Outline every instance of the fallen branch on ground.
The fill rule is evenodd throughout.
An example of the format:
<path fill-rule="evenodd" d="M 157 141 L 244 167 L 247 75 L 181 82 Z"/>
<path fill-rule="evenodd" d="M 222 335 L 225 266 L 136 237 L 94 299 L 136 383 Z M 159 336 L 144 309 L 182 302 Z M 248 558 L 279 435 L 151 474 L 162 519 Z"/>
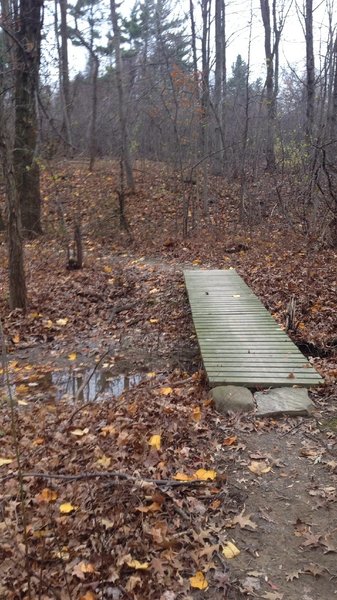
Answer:
<path fill-rule="evenodd" d="M 183 481 L 167 479 L 152 479 L 136 477 L 117 471 L 103 471 L 101 472 L 95 472 L 81 473 L 76 475 L 57 473 L 32 472 L 22 473 L 22 478 L 35 478 L 52 479 L 66 481 L 73 481 L 109 478 L 114 478 L 130 482 L 138 485 L 151 484 L 166 487 L 198 486 L 202 484 L 213 483 L 210 481 L 205 481 L 200 479 L 196 479 L 192 481 Z M 15 472 L 0 479 L 0 483 L 17 477 L 19 475 Z"/>

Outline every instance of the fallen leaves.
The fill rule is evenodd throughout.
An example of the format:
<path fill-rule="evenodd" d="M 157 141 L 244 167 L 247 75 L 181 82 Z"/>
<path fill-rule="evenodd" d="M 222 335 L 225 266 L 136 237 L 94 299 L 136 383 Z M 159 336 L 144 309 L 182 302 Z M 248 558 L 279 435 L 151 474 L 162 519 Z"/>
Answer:
<path fill-rule="evenodd" d="M 230 541 L 228 541 L 223 547 L 222 552 L 225 557 L 226 558 L 231 560 L 240 555 L 240 551 L 234 543 Z"/>
<path fill-rule="evenodd" d="M 154 448 L 159 451 L 161 447 L 161 437 L 159 434 L 155 434 L 153 435 L 152 435 L 148 443 L 153 448 Z"/>
<path fill-rule="evenodd" d="M 58 497 L 58 495 L 56 491 L 49 488 L 43 488 L 41 492 L 36 496 L 37 501 L 50 503 L 55 501 Z"/>
<path fill-rule="evenodd" d="M 111 464 L 111 457 L 109 457 L 105 455 L 102 455 L 96 462 L 96 464 L 105 469 L 107 469 Z"/>
<path fill-rule="evenodd" d="M 75 429 L 70 432 L 71 434 L 72 435 L 78 437 L 82 437 L 89 433 L 89 427 L 82 429 Z"/>
<path fill-rule="evenodd" d="M 12 458 L 8 458 L 0 457 L 0 467 L 6 465 L 10 464 L 15 460 Z"/>
<path fill-rule="evenodd" d="M 64 503 L 59 506 L 59 510 L 61 514 L 70 514 L 75 511 L 78 507 L 73 505 L 72 504 L 67 502 L 68 503 Z"/>
<path fill-rule="evenodd" d="M 197 571 L 194 576 L 190 577 L 190 579 L 189 579 L 191 587 L 197 589 L 202 590 L 206 590 L 208 587 L 208 582 L 205 576 L 201 571 Z"/>
<path fill-rule="evenodd" d="M 269 473 L 271 470 L 271 466 L 269 465 L 264 461 L 255 461 L 253 460 L 248 467 L 249 470 L 256 475 L 260 476 L 264 474 Z"/>
<path fill-rule="evenodd" d="M 168 386 L 169 387 L 164 387 L 160 388 L 159 392 L 160 394 L 165 396 L 169 395 L 173 393 L 173 389 L 172 388 Z"/>
<path fill-rule="evenodd" d="M 212 470 L 199 469 L 196 471 L 191 475 L 188 475 L 182 472 L 179 472 L 175 474 L 172 478 L 178 481 L 188 481 L 201 480 L 199 481 L 215 480 L 217 476 L 217 475 L 216 471 Z"/>
<path fill-rule="evenodd" d="M 230 526 L 234 526 L 238 524 L 240 528 L 244 529 L 246 528 L 255 530 L 257 529 L 257 525 L 249 518 L 253 515 L 245 515 L 243 510 L 240 514 L 236 515 L 230 522 Z"/>
<path fill-rule="evenodd" d="M 147 570 L 150 566 L 151 565 L 147 562 L 141 562 L 135 559 L 129 558 L 131 559 L 129 559 L 125 561 L 128 566 L 136 570 Z"/>

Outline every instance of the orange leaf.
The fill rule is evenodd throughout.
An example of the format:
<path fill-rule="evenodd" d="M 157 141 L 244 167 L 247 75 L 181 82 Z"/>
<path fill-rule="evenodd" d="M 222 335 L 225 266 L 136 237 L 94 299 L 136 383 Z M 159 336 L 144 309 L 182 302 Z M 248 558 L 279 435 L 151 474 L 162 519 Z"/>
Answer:
<path fill-rule="evenodd" d="M 229 446 L 236 444 L 237 440 L 237 436 L 230 436 L 232 437 L 225 438 L 222 445 Z"/>
<path fill-rule="evenodd" d="M 143 513 L 156 512 L 160 510 L 161 509 L 161 505 L 156 502 L 152 502 L 149 506 L 143 506 L 137 507 L 137 509 L 136 510 Z"/>
<path fill-rule="evenodd" d="M 197 406 L 193 408 L 193 414 L 192 412 L 193 418 L 196 422 L 200 421 L 201 417 L 201 410 L 199 406 Z"/>
<path fill-rule="evenodd" d="M 36 497 L 37 500 L 41 502 L 49 502 L 47 503 L 53 502 L 57 499 L 58 495 L 55 491 L 48 488 L 44 488 Z"/>

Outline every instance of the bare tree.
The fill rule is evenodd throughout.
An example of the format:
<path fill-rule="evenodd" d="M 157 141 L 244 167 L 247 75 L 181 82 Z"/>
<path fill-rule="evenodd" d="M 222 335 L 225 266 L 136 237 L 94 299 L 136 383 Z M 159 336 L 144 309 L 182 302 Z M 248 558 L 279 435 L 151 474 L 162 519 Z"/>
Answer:
<path fill-rule="evenodd" d="M 9 303 L 11 309 L 20 308 L 25 310 L 27 300 L 24 264 L 24 249 L 21 231 L 21 211 L 19 198 L 17 192 L 13 161 L 14 123 L 14 116 L 11 104 L 6 97 L 9 92 L 14 90 L 14 76 L 12 68 L 14 61 L 16 43 L 8 33 L 4 35 L 4 55 L 2 59 L 2 68 L 0 74 L 0 156 L 6 192 L 6 214 L 8 257 L 9 285 Z M 7 0 L 2 0 L 1 5 L 2 17 L 9 14 L 9 6 Z"/>
<path fill-rule="evenodd" d="M 225 31 L 225 5 L 224 0 L 216 0 L 215 5 L 215 70 L 214 95 L 215 134 L 214 146 L 215 152 L 215 174 L 221 174 L 223 167 L 223 154 L 221 151 L 224 147 L 224 126 L 225 122 L 224 117 L 224 99 L 226 80 L 226 54 Z"/>
<path fill-rule="evenodd" d="M 110 5 L 113 34 L 113 42 L 115 54 L 116 79 L 118 95 L 119 125 L 120 131 L 121 157 L 125 167 L 127 183 L 128 187 L 133 191 L 135 187 L 132 169 L 127 127 L 126 116 L 125 97 L 123 83 L 123 71 L 122 58 L 120 44 L 120 30 L 119 26 L 115 0 L 110 0 Z"/>
<path fill-rule="evenodd" d="M 40 171 L 36 153 L 38 128 L 37 99 L 39 76 L 43 0 L 20 0 L 18 4 L 18 13 L 16 13 L 16 4 L 13 3 L 11 15 L 11 30 L 16 42 L 15 47 L 15 108 L 14 168 L 17 193 L 20 201 L 23 231 L 27 237 L 34 237 L 42 232 L 41 221 Z"/>
<path fill-rule="evenodd" d="M 313 33 L 313 0 L 306 0 L 305 9 L 305 29 L 306 51 L 306 136 L 309 143 L 312 139 L 314 122 L 315 106 L 315 63 L 314 56 Z"/>
<path fill-rule="evenodd" d="M 61 131 L 65 135 L 68 146 L 68 148 L 72 146 L 71 115 L 71 104 L 68 55 L 68 34 L 67 11 L 67 4 L 66 0 L 55 0 L 55 9 L 54 13 L 55 23 L 55 30 L 57 45 L 59 60 L 59 87 L 61 103 L 63 115 L 63 121 Z M 60 8 L 60 27 L 58 20 L 58 4 Z"/>
<path fill-rule="evenodd" d="M 274 58 L 272 46 L 272 37 L 271 20 L 269 0 L 260 0 L 261 13 L 264 29 L 264 42 L 266 69 L 267 70 L 266 81 L 267 124 L 267 128 L 265 152 L 266 154 L 267 171 L 272 172 L 276 170 L 276 162 L 274 145 L 275 127 L 275 106 L 274 83 Z"/>

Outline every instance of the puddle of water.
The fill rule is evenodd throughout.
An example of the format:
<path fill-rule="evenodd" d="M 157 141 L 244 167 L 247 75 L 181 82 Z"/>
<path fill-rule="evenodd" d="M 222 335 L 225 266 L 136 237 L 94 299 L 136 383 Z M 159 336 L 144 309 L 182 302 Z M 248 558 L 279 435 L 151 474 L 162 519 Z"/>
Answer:
<path fill-rule="evenodd" d="M 111 396 L 118 397 L 125 391 L 129 390 L 138 385 L 144 379 L 144 375 L 138 373 L 134 374 L 121 374 L 117 375 L 109 370 L 96 371 L 79 395 L 78 400 L 87 402 Z M 60 399 L 65 396 L 75 397 L 78 392 L 91 373 L 91 370 L 81 371 L 70 370 L 68 371 L 58 371 L 50 374 L 51 378 L 50 385 L 56 388 L 56 399 Z"/>

